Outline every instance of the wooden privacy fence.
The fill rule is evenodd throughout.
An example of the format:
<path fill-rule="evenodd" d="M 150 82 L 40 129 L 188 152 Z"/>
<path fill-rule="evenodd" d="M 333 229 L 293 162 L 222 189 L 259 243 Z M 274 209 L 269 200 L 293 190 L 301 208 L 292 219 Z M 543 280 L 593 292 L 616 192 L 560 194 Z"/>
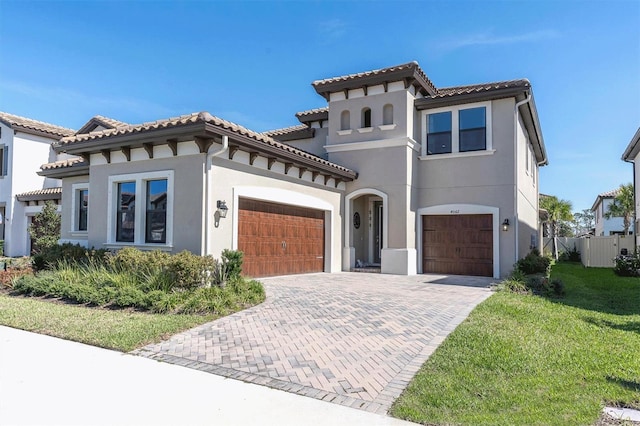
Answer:
<path fill-rule="evenodd" d="M 614 263 L 613 259 L 625 248 L 630 255 L 634 250 L 634 242 L 635 238 L 633 235 L 627 236 L 613 235 L 615 236 L 605 236 L 577 238 L 561 237 L 557 237 L 558 247 L 558 252 L 569 251 L 573 250 L 574 246 L 581 254 L 581 260 L 583 265 L 587 267 L 613 267 Z M 545 236 L 543 250 L 545 254 L 552 255 L 552 251 L 553 247 L 551 239 Z"/>

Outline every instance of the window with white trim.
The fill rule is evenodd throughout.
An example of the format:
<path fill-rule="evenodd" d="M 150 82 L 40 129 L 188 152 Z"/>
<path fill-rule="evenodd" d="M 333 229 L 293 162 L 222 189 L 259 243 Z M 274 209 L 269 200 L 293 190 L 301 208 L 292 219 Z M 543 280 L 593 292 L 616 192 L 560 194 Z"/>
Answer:
<path fill-rule="evenodd" d="M 491 118 L 491 102 L 479 102 L 477 103 L 432 109 L 424 112 L 424 124 L 423 136 L 424 140 L 422 154 L 429 155 L 468 153 L 479 151 L 492 151 Z"/>
<path fill-rule="evenodd" d="M 112 176 L 109 179 L 109 203 L 111 214 L 108 227 L 109 237 L 109 243 L 121 243 L 139 245 L 172 245 L 173 205 L 173 171 L 160 171 L 139 174 Z"/>
<path fill-rule="evenodd" d="M 72 212 L 71 217 L 72 221 L 71 228 L 72 232 L 86 233 L 88 230 L 88 205 L 89 187 L 88 183 L 72 184 L 72 197 L 71 204 Z"/>
<path fill-rule="evenodd" d="M 8 173 L 8 147 L 5 145 L 0 145 L 0 178 L 7 175 Z"/>

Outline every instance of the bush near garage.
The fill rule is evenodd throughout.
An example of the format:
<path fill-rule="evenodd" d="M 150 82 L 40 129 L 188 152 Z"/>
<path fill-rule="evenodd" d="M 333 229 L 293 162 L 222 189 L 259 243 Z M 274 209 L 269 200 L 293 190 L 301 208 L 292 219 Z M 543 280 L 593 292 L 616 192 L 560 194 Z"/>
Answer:
<path fill-rule="evenodd" d="M 70 302 L 108 308 L 128 308 L 159 313 L 182 314 L 206 314 L 213 313 L 221 315 L 237 311 L 262 302 L 266 296 L 261 283 L 241 277 L 242 252 L 225 250 L 220 261 L 209 256 L 198 256 L 186 251 L 173 255 L 159 251 L 143 251 L 133 248 L 125 248 L 114 253 L 84 249 L 78 246 L 62 245 L 51 248 L 51 253 L 45 252 L 41 255 L 47 259 L 44 270 L 40 269 L 37 275 L 24 276 L 14 281 L 13 291 L 21 295 L 58 298 Z"/>

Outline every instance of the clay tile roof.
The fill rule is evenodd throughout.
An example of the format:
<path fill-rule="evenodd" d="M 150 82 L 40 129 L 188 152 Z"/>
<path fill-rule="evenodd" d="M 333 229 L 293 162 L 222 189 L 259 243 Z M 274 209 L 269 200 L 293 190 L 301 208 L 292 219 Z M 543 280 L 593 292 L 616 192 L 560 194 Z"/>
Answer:
<path fill-rule="evenodd" d="M 317 108 L 309 110 L 299 112 L 294 115 L 298 118 L 299 118 L 311 115 L 326 113 L 328 113 L 329 109 L 328 107 L 324 107 L 320 108 Z"/>
<path fill-rule="evenodd" d="M 598 195 L 599 197 L 604 198 L 612 198 L 617 196 L 620 192 L 620 188 L 618 188 L 616 189 L 604 192 Z"/>
<path fill-rule="evenodd" d="M 206 123 L 224 129 L 265 144 L 294 154 L 299 156 L 344 172 L 355 175 L 355 172 L 345 167 L 330 162 L 319 157 L 278 141 L 267 135 L 262 133 L 255 132 L 244 127 L 223 119 L 214 116 L 207 112 L 199 112 L 176 117 L 134 125 L 130 125 L 113 129 L 108 129 L 101 131 L 64 137 L 54 144 L 58 149 L 75 143 L 99 140 L 117 136 L 136 134 L 158 129 L 172 128 L 197 123 Z"/>
<path fill-rule="evenodd" d="M 333 87 L 337 90 L 341 90 L 347 88 L 352 88 L 348 83 L 353 83 L 353 88 L 358 86 L 359 80 L 366 80 L 373 84 L 379 84 L 385 81 L 389 81 L 393 79 L 414 78 L 418 83 L 426 92 L 432 94 L 438 91 L 415 60 L 407 63 L 390 67 L 363 72 L 319 80 L 314 81 L 312 85 L 318 93 L 326 93 L 325 86 Z"/>
<path fill-rule="evenodd" d="M 119 127 L 123 127 L 128 126 L 131 124 L 117 120 L 107 117 L 99 115 L 97 115 L 93 117 L 93 118 L 104 123 L 110 125 L 108 126 L 116 128 Z"/>
<path fill-rule="evenodd" d="M 17 194 L 16 197 L 18 201 L 44 200 L 56 200 L 61 199 L 62 189 L 61 187 L 56 187 L 52 188 L 48 188 L 26 192 L 25 193 Z"/>
<path fill-rule="evenodd" d="M 308 126 L 301 124 L 300 125 L 296 125 L 288 127 L 277 129 L 272 130 L 264 132 L 262 133 L 270 137 L 275 137 L 284 135 L 309 129 L 308 128 Z"/>
<path fill-rule="evenodd" d="M 476 93 L 487 92 L 500 89 L 504 89 L 517 87 L 530 88 L 530 82 L 526 79 L 519 79 L 517 80 L 513 80 L 478 84 L 470 85 L 441 88 L 437 89 L 437 93 L 431 98 L 441 98 Z"/>
<path fill-rule="evenodd" d="M 74 157 L 68 159 L 56 161 L 56 162 L 44 164 L 41 166 L 41 170 L 50 170 L 70 167 L 75 166 L 77 167 L 87 165 L 86 161 L 80 157 Z"/>
<path fill-rule="evenodd" d="M 37 133 L 59 137 L 68 136 L 74 134 L 74 130 L 51 124 L 23 117 L 4 112 L 0 112 L 0 121 L 15 129 L 21 129 L 27 131 L 37 132 Z"/>

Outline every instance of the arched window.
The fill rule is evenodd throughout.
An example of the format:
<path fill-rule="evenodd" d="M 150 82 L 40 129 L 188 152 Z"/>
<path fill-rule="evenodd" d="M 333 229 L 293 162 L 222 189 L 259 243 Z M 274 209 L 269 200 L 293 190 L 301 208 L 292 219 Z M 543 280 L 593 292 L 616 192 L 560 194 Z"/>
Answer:
<path fill-rule="evenodd" d="M 340 118 L 341 122 L 340 130 L 346 130 L 350 129 L 350 112 L 347 110 L 342 111 Z"/>
<path fill-rule="evenodd" d="M 383 125 L 389 125 L 394 123 L 393 110 L 393 105 L 391 104 L 385 104 L 383 108 Z"/>
<path fill-rule="evenodd" d="M 361 126 L 362 128 L 366 128 L 371 127 L 371 109 L 369 108 L 364 108 L 362 109 L 361 120 Z"/>

